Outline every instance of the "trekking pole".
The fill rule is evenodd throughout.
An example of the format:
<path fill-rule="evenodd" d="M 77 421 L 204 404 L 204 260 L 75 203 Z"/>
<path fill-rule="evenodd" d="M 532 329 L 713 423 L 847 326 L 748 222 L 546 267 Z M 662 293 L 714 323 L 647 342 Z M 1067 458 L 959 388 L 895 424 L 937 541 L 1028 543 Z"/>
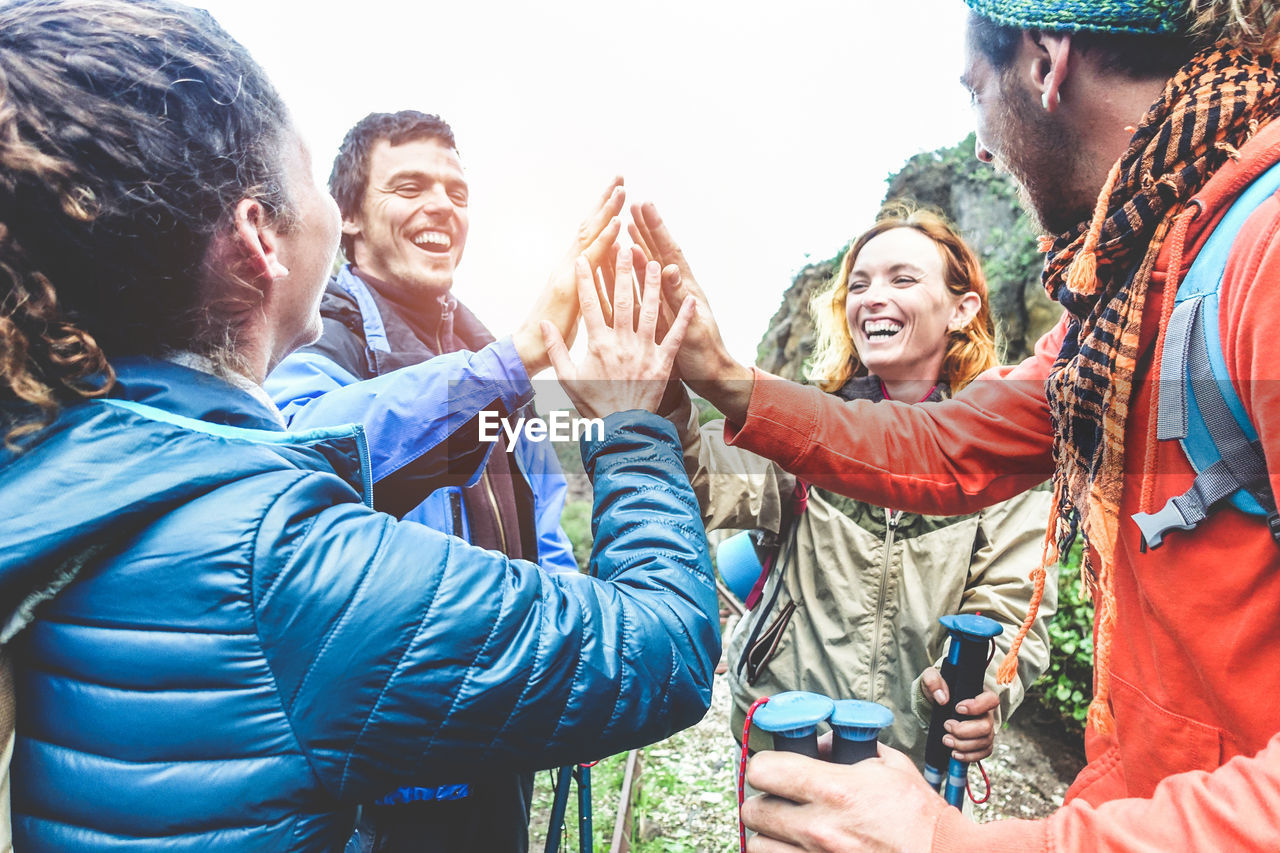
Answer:
<path fill-rule="evenodd" d="M 876 756 L 879 732 L 893 723 L 893 712 L 881 704 L 862 700 L 842 700 L 834 703 L 834 708 L 829 721 L 833 731 L 832 759 L 835 763 L 850 764 Z"/>
<path fill-rule="evenodd" d="M 801 691 L 789 691 L 770 697 L 762 697 L 754 702 L 747 712 L 742 738 L 741 756 L 738 772 L 739 850 L 746 851 L 746 831 L 741 819 L 741 811 L 745 795 L 745 775 L 752 725 L 771 734 L 774 750 L 792 752 L 818 759 L 817 724 L 828 720 L 833 730 L 833 746 L 831 760 L 837 763 L 850 764 L 876 755 L 879 732 L 894 721 L 890 710 L 876 703 L 858 700 L 844 700 L 837 702 L 818 694 Z"/>
<path fill-rule="evenodd" d="M 1002 626 L 993 620 L 976 614 L 960 614 L 941 617 L 939 621 L 950 631 L 950 643 L 947 655 L 941 666 L 941 674 L 948 687 L 949 700 L 947 706 L 934 706 L 926 742 L 924 775 L 927 782 L 937 791 L 945 784 L 944 798 L 951 805 L 961 809 L 967 785 L 968 764 L 951 757 L 951 751 L 941 742 L 945 732 L 944 723 L 949 719 L 973 719 L 969 716 L 958 714 L 955 709 L 957 703 L 976 697 L 982 691 L 985 672 L 993 646 L 993 638 L 1002 632 Z"/>
<path fill-rule="evenodd" d="M 590 769 L 597 761 L 585 764 L 571 765 L 557 768 L 552 809 L 543 853 L 558 853 L 568 805 L 571 781 L 577 783 L 578 795 L 579 853 L 593 853 Z"/>
<path fill-rule="evenodd" d="M 806 691 L 788 691 L 773 696 L 754 713 L 753 722 L 760 729 L 772 735 L 774 750 L 797 753 L 813 758 L 818 758 L 817 736 L 817 725 L 830 717 L 835 705 L 830 698 Z"/>
<path fill-rule="evenodd" d="M 580 836 L 579 853 L 592 853 L 593 849 L 591 804 L 591 771 L 592 764 L 580 764 L 575 769 L 578 786 L 579 830 Z"/>
<path fill-rule="evenodd" d="M 549 822 L 544 853 L 557 853 L 570 793 L 570 781 L 573 775 L 573 769 L 571 765 L 558 768 L 557 771 L 552 810 Z"/>

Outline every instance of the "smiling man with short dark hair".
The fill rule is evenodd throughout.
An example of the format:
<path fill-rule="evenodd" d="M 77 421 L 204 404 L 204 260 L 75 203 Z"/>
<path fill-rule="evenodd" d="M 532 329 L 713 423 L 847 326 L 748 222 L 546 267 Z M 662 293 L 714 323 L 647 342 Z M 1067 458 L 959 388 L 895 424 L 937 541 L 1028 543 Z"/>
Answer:
<path fill-rule="evenodd" d="M 494 397 L 473 391 L 525 382 L 548 362 L 537 321 L 546 316 L 570 338 L 577 318 L 571 265 L 555 275 L 531 317 L 510 337 L 497 340 L 452 293 L 454 273 L 465 248 L 469 224 L 468 187 L 451 128 L 438 116 L 407 110 L 367 115 L 348 132 L 334 163 L 329 185 L 342 217 L 342 247 L 348 261 L 330 282 L 323 301 L 324 332 L 318 343 L 290 355 L 268 379 L 267 388 L 293 429 L 356 422 L 366 427 L 372 459 L 375 507 L 556 572 L 578 570 L 569 541 L 559 525 L 566 483 L 551 443 L 529 441 L 521 434 L 509 447 L 501 429 L 495 442 L 481 441 L 481 415 L 517 418 L 533 416 L 532 403 L 514 411 L 480 412 L 469 401 Z M 532 774 L 475 775 L 467 779 L 448 778 L 402 788 L 365 808 L 360 849 L 381 851 L 526 850 Z M 617 235 L 622 193 L 616 180 L 582 229 L 569 257 L 585 252 L 596 262 Z"/>

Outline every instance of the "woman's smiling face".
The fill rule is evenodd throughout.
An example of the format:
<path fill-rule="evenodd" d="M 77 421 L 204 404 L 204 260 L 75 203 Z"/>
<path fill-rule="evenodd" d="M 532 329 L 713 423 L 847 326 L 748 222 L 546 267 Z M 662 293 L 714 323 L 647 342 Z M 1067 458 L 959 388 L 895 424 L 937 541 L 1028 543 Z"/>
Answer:
<path fill-rule="evenodd" d="M 967 318 L 962 316 L 961 299 L 946 287 L 944 262 L 940 249 L 930 237 L 911 227 L 897 227 L 879 234 L 865 244 L 855 260 L 847 280 L 846 314 L 849 331 L 859 359 L 868 371 L 886 380 L 937 380 L 946 353 L 949 327 Z"/>

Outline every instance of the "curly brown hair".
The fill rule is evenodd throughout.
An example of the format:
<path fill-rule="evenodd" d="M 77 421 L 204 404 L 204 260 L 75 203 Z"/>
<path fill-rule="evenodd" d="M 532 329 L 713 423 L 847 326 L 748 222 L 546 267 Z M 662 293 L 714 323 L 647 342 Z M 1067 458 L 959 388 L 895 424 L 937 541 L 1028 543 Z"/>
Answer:
<path fill-rule="evenodd" d="M 194 351 L 223 363 L 233 359 L 238 314 L 254 296 L 227 288 L 210 294 L 206 255 L 216 233 L 229 226 L 235 203 L 253 197 L 285 228 L 292 223 L 281 151 L 292 130 L 284 104 L 254 59 L 205 12 L 165 0 L 22 0 L 0 6 L 0 428 L 9 446 L 50 422 L 61 405 L 107 392 L 114 380 L 108 357 Z"/>
<path fill-rule="evenodd" d="M 824 390 L 836 391 L 852 376 L 865 374 L 866 370 L 859 360 L 849 331 L 846 313 L 848 278 L 860 252 L 876 236 L 897 228 L 911 228 L 930 238 L 937 246 L 942 256 L 946 288 L 956 297 L 975 291 L 981 298 L 979 310 L 967 325 L 948 334 L 949 340 L 939 376 L 953 392 L 961 389 L 985 370 L 998 364 L 994 322 L 991 314 L 985 277 L 978 258 L 952 224 L 940 212 L 896 200 L 883 207 L 873 225 L 852 241 L 829 288 L 816 293 L 810 305 L 819 334 L 808 378 Z"/>

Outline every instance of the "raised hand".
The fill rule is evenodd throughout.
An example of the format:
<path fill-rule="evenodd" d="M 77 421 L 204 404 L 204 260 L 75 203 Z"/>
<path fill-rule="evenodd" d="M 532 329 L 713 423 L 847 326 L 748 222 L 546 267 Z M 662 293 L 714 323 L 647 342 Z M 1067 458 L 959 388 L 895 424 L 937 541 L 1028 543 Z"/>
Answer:
<path fill-rule="evenodd" d="M 711 311 L 706 295 L 697 284 L 682 250 L 672 237 L 654 205 L 648 202 L 631 206 L 632 222 L 628 228 L 633 241 L 643 253 L 665 265 L 673 265 L 680 275 L 664 279 L 663 299 L 672 311 L 687 299 L 693 299 L 698 307 L 676 360 L 676 368 L 681 378 L 694 390 L 709 400 L 729 418 L 739 420 L 745 416 L 753 376 L 749 368 L 739 363 L 729 354 Z"/>
<path fill-rule="evenodd" d="M 592 267 L 600 266 L 612 257 L 614 245 L 621 232 L 620 214 L 625 201 L 625 191 L 622 186 L 623 179 L 617 176 L 606 189 L 596 206 L 580 225 L 574 241 L 552 274 L 527 318 L 513 334 L 513 343 L 530 376 L 550 365 L 539 323 L 546 321 L 551 323 L 570 346 L 576 335 L 579 307 L 575 270 L 576 258 L 584 255 Z"/>
<path fill-rule="evenodd" d="M 587 355 L 575 364 L 569 355 L 567 345 L 553 324 L 543 321 L 541 328 L 549 358 L 561 383 L 581 416 L 595 418 L 630 409 L 656 410 L 664 392 L 666 382 L 694 310 L 692 299 L 681 305 L 665 337 L 659 342 L 657 328 L 661 301 L 660 286 L 661 271 L 657 263 L 647 264 L 637 320 L 632 277 L 631 251 L 621 248 L 617 253 L 611 320 L 606 320 L 589 260 L 580 256 L 575 265 L 577 294 L 588 337 Z"/>

